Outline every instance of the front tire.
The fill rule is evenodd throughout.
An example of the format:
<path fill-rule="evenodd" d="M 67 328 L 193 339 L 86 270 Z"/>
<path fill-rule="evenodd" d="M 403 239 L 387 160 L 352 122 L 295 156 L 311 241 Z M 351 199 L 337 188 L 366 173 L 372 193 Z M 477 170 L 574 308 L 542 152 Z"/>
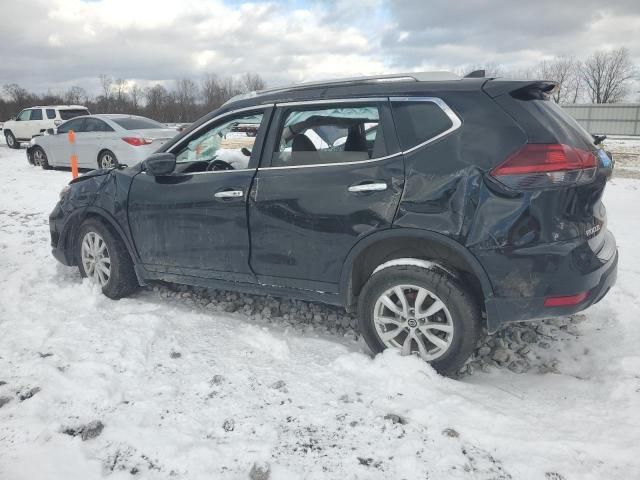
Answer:
<path fill-rule="evenodd" d="M 117 158 L 114 153 L 108 150 L 105 150 L 100 153 L 98 157 L 98 168 L 102 169 L 106 169 L 115 168 L 119 166 Z"/>
<path fill-rule="evenodd" d="M 130 257 L 123 243 L 112 230 L 97 219 L 88 219 L 80 226 L 77 246 L 78 265 L 81 276 L 90 278 L 92 282 L 100 286 L 104 295 L 113 299 L 119 299 L 132 293 L 139 287 Z"/>
<path fill-rule="evenodd" d="M 18 149 L 20 148 L 20 144 L 16 139 L 12 132 L 10 131 L 5 131 L 4 133 L 6 142 L 8 147 L 14 149 Z"/>
<path fill-rule="evenodd" d="M 37 146 L 33 148 L 32 154 L 33 162 L 34 166 L 40 166 L 46 170 L 51 169 L 50 164 L 49 166 L 47 155 L 41 147 Z"/>
<path fill-rule="evenodd" d="M 475 300 L 467 288 L 450 274 L 442 270 L 409 265 L 401 265 L 385 268 L 372 275 L 363 288 L 358 303 L 358 318 L 360 330 L 367 344 L 375 354 L 387 348 L 397 348 L 403 355 L 416 354 L 426 361 L 441 374 L 453 377 L 471 354 L 480 334 L 480 324 L 481 312 Z"/>

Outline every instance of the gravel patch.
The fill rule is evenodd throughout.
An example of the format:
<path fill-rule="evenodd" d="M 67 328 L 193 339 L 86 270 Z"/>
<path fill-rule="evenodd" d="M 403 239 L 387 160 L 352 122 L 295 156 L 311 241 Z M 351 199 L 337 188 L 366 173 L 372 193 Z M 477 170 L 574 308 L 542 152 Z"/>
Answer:
<path fill-rule="evenodd" d="M 244 315 L 251 321 L 283 327 L 304 334 L 311 329 L 316 332 L 339 337 L 355 342 L 359 340 L 356 317 L 341 308 L 322 304 L 291 299 L 262 296 L 165 283 L 159 283 L 149 288 L 157 297 L 181 303 L 190 308 L 198 308 L 205 311 L 234 313 Z M 487 335 L 486 330 L 469 360 L 459 371 L 460 376 L 471 375 L 478 371 L 489 372 L 493 369 L 503 369 L 519 374 L 533 371 L 540 374 L 557 372 L 558 362 L 552 355 L 558 342 L 575 341 L 579 334 L 578 324 L 586 318 L 581 313 L 571 316 L 539 321 L 508 324 L 492 335 Z M 286 384 L 277 382 L 270 387 L 286 390 Z M 211 385 L 219 384 L 224 380 L 222 376 L 215 376 Z M 172 358 L 180 358 L 176 352 L 171 354 Z"/>

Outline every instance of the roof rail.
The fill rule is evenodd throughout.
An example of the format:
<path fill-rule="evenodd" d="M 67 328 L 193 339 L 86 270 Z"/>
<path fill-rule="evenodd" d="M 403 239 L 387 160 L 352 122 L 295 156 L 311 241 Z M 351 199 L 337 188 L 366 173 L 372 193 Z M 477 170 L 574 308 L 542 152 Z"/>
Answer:
<path fill-rule="evenodd" d="M 302 89 L 317 86 L 329 86 L 354 85 L 372 83 L 380 83 L 410 81 L 419 82 L 456 80 L 460 80 L 459 76 L 453 73 L 445 71 L 432 71 L 430 72 L 417 72 L 399 73 L 379 75 L 342 78 L 330 80 L 307 82 L 257 91 L 253 91 L 248 93 L 237 95 L 228 100 L 225 105 L 236 101 L 253 97 L 260 95 L 276 93 L 284 91 Z"/>

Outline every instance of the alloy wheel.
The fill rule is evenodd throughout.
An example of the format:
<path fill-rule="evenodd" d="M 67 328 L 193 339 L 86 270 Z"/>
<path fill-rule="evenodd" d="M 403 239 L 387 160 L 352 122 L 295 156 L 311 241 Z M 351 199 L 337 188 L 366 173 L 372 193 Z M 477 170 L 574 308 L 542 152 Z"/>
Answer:
<path fill-rule="evenodd" d="M 39 149 L 35 149 L 33 155 L 34 164 L 37 166 L 42 166 L 43 162 L 46 158 L 44 153 L 43 151 Z"/>
<path fill-rule="evenodd" d="M 5 136 L 7 144 L 10 148 L 13 148 L 15 145 L 16 141 L 13 135 L 9 134 Z"/>
<path fill-rule="evenodd" d="M 84 270 L 87 276 L 95 283 L 101 286 L 106 285 L 109 280 L 111 273 L 111 261 L 106 243 L 102 237 L 96 232 L 91 231 L 86 233 L 82 241 L 81 250 L 81 259 Z"/>
<path fill-rule="evenodd" d="M 425 288 L 413 285 L 397 285 L 384 292 L 377 300 L 374 309 L 374 322 L 376 333 L 385 346 L 400 349 L 403 355 L 417 354 L 426 361 L 433 361 L 444 355 L 451 345 L 453 340 L 454 328 L 449 310 L 439 297 Z"/>
<path fill-rule="evenodd" d="M 105 169 L 111 168 L 115 168 L 116 164 L 114 156 L 110 153 L 106 153 L 102 155 L 101 160 L 101 167 Z"/>

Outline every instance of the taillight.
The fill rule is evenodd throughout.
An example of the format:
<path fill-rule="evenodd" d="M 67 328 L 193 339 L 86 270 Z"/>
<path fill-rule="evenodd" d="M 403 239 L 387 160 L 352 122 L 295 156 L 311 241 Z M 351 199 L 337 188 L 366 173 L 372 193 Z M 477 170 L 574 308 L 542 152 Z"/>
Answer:
<path fill-rule="evenodd" d="M 584 184 L 590 182 L 596 175 L 596 157 L 592 152 L 562 144 L 526 144 L 519 150 L 511 155 L 501 164 L 491 171 L 491 176 L 505 185 L 514 189 L 533 189 Z"/>
<path fill-rule="evenodd" d="M 53 120 L 55 121 L 53 122 L 56 127 L 60 125 L 62 122 L 62 120 L 56 119 L 57 120 Z"/>
<path fill-rule="evenodd" d="M 152 139 L 137 137 L 122 137 L 122 140 L 133 146 L 141 146 L 150 144 L 154 141 Z"/>

